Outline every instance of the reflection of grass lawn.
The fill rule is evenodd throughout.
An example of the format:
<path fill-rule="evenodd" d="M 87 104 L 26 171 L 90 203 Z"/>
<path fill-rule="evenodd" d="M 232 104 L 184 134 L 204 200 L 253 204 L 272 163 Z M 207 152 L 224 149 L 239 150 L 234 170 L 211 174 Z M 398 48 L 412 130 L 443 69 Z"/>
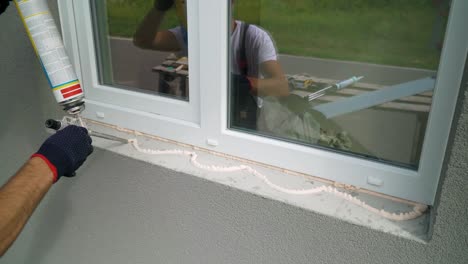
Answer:
<path fill-rule="evenodd" d="M 153 5 L 154 0 L 107 0 L 107 5 L 108 19 L 110 35 L 124 37 L 132 37 L 137 27 L 143 18 L 144 16 Z M 172 10 L 167 13 L 162 27 L 167 28 L 173 27 L 177 25 L 178 21 L 174 11 Z"/>
<path fill-rule="evenodd" d="M 324 6 L 314 6 L 310 0 L 237 0 L 235 14 L 236 18 L 260 25 L 271 33 L 281 54 L 327 58 L 423 68 L 436 69 L 440 53 L 433 46 L 431 40 L 436 11 L 431 5 L 431 1 L 414 1 L 409 4 L 399 1 L 393 1 L 398 4 L 376 6 L 350 6 L 349 1 L 331 0 Z M 111 35 L 118 36 L 131 37 L 142 17 L 151 6 L 153 0 L 108 0 L 108 8 L 110 31 Z M 169 27 L 177 24 L 177 20 L 174 14 L 169 14 L 164 26 Z M 330 2 L 337 2 L 334 7 Z M 366 2 L 362 0 L 356 2 Z M 314 1 L 318 3 L 324 1 Z"/>

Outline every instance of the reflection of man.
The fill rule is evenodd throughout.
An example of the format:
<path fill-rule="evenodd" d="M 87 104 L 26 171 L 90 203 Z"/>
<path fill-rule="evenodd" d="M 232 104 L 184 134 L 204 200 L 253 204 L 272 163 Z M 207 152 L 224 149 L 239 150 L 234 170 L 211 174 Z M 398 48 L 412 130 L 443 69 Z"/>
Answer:
<path fill-rule="evenodd" d="M 262 106 L 262 100 L 256 96 L 287 96 L 289 92 L 288 84 L 280 65 L 277 60 L 276 50 L 273 42 L 268 33 L 259 27 L 254 25 L 248 25 L 243 22 L 233 20 L 231 37 L 232 57 L 231 64 L 232 80 L 235 88 L 231 98 L 234 108 L 239 108 L 232 113 L 240 119 L 251 120 L 239 125 L 255 129 L 256 115 L 257 117 L 256 108 Z M 163 51 L 180 52 L 182 56 L 187 56 L 187 39 L 186 26 L 180 26 L 167 30 L 159 30 L 162 21 L 166 11 L 170 9 L 174 4 L 174 0 L 156 0 L 153 7 L 145 17 L 134 35 L 134 44 L 142 48 Z"/>

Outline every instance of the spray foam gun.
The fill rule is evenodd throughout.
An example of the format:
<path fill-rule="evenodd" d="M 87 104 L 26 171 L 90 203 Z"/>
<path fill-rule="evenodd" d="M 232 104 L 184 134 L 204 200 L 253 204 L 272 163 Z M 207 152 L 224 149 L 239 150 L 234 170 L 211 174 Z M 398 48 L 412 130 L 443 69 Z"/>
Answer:
<path fill-rule="evenodd" d="M 69 125 L 74 124 L 79 124 L 80 120 L 67 116 L 65 116 L 62 120 L 58 120 L 50 119 L 46 120 L 45 125 L 48 128 L 57 131 L 62 129 Z M 128 143 L 128 139 L 123 138 L 90 130 L 88 130 L 90 135 L 93 136 L 110 140 L 120 142 L 125 144 Z"/>
<path fill-rule="evenodd" d="M 50 87 L 58 104 L 70 115 L 76 118 L 69 118 L 65 117 L 62 121 L 52 120 L 47 120 L 46 125 L 48 127 L 57 130 L 64 127 L 62 123 L 63 120 L 81 120 L 81 114 L 85 108 L 84 93 L 75 71 L 67 54 L 60 34 L 48 6 L 47 0 L 13 0 L 16 6 L 30 40 L 46 76 Z M 90 132 L 90 134 L 95 136 L 118 141 L 127 143 L 127 140 L 96 132 Z M 85 126 L 82 122 L 76 122 L 77 125 Z"/>
<path fill-rule="evenodd" d="M 364 77 L 362 76 L 356 77 L 354 76 L 346 80 L 341 81 L 332 85 L 326 87 L 316 92 L 312 93 L 308 95 L 308 100 L 309 102 L 318 98 L 324 95 L 328 91 L 333 91 L 340 90 L 355 84 L 356 83 Z"/>

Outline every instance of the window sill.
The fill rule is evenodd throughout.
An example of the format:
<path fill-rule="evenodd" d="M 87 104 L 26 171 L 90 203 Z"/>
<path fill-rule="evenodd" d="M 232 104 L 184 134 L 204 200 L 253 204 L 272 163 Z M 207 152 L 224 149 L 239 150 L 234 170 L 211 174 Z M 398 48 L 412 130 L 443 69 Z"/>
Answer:
<path fill-rule="evenodd" d="M 329 216 L 343 221 L 401 237 L 423 243 L 427 243 L 430 220 L 428 211 L 415 219 L 403 221 L 392 221 L 330 193 L 324 192 L 306 195 L 294 195 L 281 192 L 273 189 L 260 179 L 247 171 L 223 172 L 218 172 L 203 170 L 194 166 L 191 162 L 189 156 L 179 155 L 150 155 L 139 152 L 130 144 L 124 144 L 99 138 L 93 137 L 93 146 L 117 153 L 121 155 L 160 166 L 234 188 L 266 198 L 278 201 L 320 214 Z M 213 153 L 208 150 L 197 149 L 174 142 L 167 142 L 128 130 L 122 130 L 110 125 L 101 124 L 93 121 L 87 123 L 91 130 L 130 139 L 137 138 L 141 148 L 157 150 L 183 150 L 197 153 L 197 161 L 201 164 L 211 166 L 238 166 L 244 164 L 267 176 L 270 181 L 285 188 L 300 189 L 307 189 L 324 185 L 325 184 L 310 177 L 289 174 L 282 171 L 257 164 L 249 164 L 240 160 Z M 363 193 L 353 192 L 348 193 L 375 208 L 398 213 L 412 211 L 412 206 L 392 200 Z"/>

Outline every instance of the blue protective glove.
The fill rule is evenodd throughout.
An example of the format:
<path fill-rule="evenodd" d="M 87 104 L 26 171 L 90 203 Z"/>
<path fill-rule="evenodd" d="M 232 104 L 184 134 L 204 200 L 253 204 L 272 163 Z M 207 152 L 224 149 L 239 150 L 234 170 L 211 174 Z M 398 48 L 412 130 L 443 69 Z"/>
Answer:
<path fill-rule="evenodd" d="M 155 8 L 160 11 L 166 11 L 170 9 L 174 4 L 174 0 L 155 0 L 154 5 Z"/>
<path fill-rule="evenodd" d="M 49 166 L 54 173 L 54 183 L 62 176 L 70 177 L 74 176 L 74 172 L 83 164 L 86 159 L 93 151 L 92 140 L 86 128 L 70 125 L 61 130 L 57 131 L 54 135 L 50 136 L 42 145 L 38 151 L 32 156 L 42 158 Z"/>
<path fill-rule="evenodd" d="M 234 74 L 231 74 L 231 81 L 235 88 L 236 86 L 237 88 L 238 89 L 242 89 L 248 91 L 252 91 L 252 85 L 250 81 L 246 76 L 232 73 Z"/>

